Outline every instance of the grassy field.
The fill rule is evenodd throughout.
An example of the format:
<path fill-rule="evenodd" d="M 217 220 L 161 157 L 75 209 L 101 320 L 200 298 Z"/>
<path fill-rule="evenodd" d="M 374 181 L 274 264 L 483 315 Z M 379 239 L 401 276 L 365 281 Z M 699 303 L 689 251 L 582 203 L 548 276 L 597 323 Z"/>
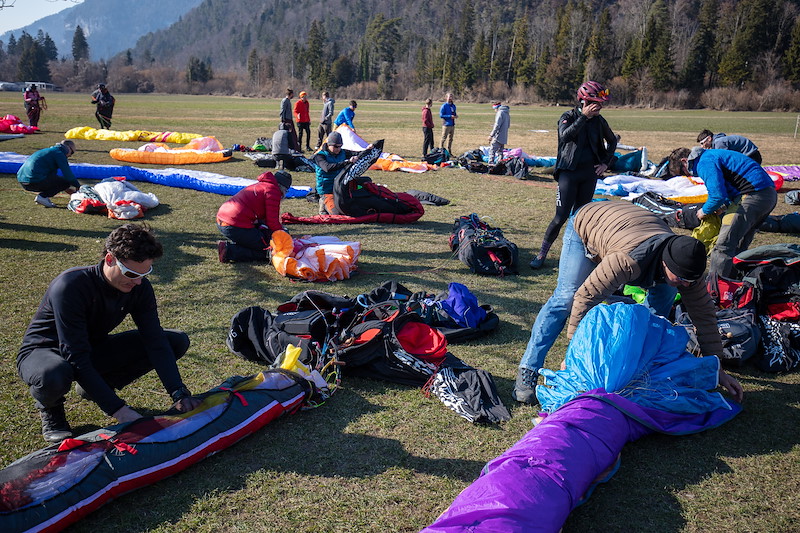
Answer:
<path fill-rule="evenodd" d="M 362 241 L 361 274 L 341 283 L 309 286 L 280 277 L 270 265 L 218 263 L 214 216 L 223 196 L 144 183 L 136 185 L 157 195 L 162 204 L 145 215 L 165 244 L 165 257 L 157 262 L 152 276 L 164 326 L 187 330 L 193 344 L 179 366 L 191 390 L 204 391 L 232 375 L 252 374 L 261 368 L 231 355 L 223 344 L 230 319 L 241 308 L 257 304 L 269 309 L 308 288 L 355 296 L 393 278 L 414 290 L 441 291 L 451 281 L 462 282 L 498 311 L 502 324 L 495 333 L 473 344 L 452 346 L 452 352 L 472 365 L 492 372 L 513 420 L 498 426 L 472 426 L 417 389 L 367 380 L 346 379 L 343 388 L 323 407 L 279 420 L 235 446 L 171 478 L 114 501 L 75 526 L 73 531 L 195 531 L 413 532 L 432 522 L 477 475 L 485 462 L 503 452 L 530 428 L 535 409 L 511 401 L 514 375 L 534 317 L 554 286 L 558 263 L 551 259 L 536 273 L 526 267 L 553 212 L 554 182 L 544 173 L 523 181 L 448 169 L 420 174 L 370 172 L 371 178 L 395 190 L 422 189 L 450 198 L 450 206 L 427 208 L 425 216 L 414 225 L 294 226 L 291 233 L 332 235 Z M 687 437 L 650 436 L 625 447 L 620 472 L 571 515 L 563 531 L 800 531 L 800 374 L 769 375 L 748 367 L 732 373 L 745 385 L 744 412 L 722 428 Z M 0 175 L 0 322 L 7 324 L 0 331 L 0 467 L 43 445 L 34 405 L 15 371 L 15 351 L 49 281 L 64 269 L 98 261 L 103 239 L 120 222 L 33 205 L 33 195 L 20 189 L 13 175 Z M 678 146 L 690 146 L 703 128 L 747 135 L 759 145 L 766 165 L 799 163 L 794 114 L 611 109 L 603 113 L 625 144 L 646 145 L 656 162 Z M 225 145 L 252 144 L 257 137 L 270 136 L 277 124 L 279 100 L 153 95 L 118 95 L 113 128 L 191 132 L 215 136 Z M 476 277 L 450 255 L 447 241 L 454 218 L 474 212 L 487 217 L 521 248 L 521 275 L 498 278 Z M 421 155 L 420 102 L 360 102 L 354 124 L 366 140 L 386 139 L 385 149 L 415 160 Z M 0 143 L 0 150 L 28 154 L 59 141 L 68 128 L 96 124 L 88 95 L 53 93 L 40 124 L 44 133 Z M 566 108 L 511 107 L 510 145 L 539 156 L 555 156 L 557 118 Z M 485 143 L 494 115 L 489 105 L 460 105 L 454 147 L 457 155 Z M 120 393 L 135 409 L 152 414 L 170 404 L 156 377 L 147 376 Z M 67 415 L 80 433 L 112 422 L 97 407 L 69 394 Z M 115 164 L 106 152 L 116 146 L 138 147 L 139 143 L 79 141 L 75 163 Z M 228 162 L 193 168 L 254 179 L 260 171 L 240 154 Z M 20 94 L 0 92 L 0 114 L 24 115 Z M 282 209 L 301 216 L 313 214 L 317 207 L 303 200 L 286 200 Z M 758 234 L 754 245 L 797 241 L 794 235 Z M 566 348 L 562 338 L 548 356 L 548 367 L 558 366 Z M 294 173 L 295 184 L 312 185 L 312 174 Z M 793 212 L 780 195 L 776 213 Z M 321 105 L 314 100 L 311 117 L 317 117 Z M 68 199 L 63 194 L 54 200 L 63 207 Z M 800 186 L 790 182 L 783 192 Z"/>

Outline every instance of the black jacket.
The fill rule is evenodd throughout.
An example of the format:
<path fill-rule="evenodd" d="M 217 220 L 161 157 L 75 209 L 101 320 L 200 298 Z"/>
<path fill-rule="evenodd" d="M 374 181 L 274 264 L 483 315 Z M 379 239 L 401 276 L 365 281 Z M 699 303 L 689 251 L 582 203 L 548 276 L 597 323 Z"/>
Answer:
<path fill-rule="evenodd" d="M 586 118 L 577 107 L 566 112 L 560 117 L 558 127 L 558 151 L 556 165 L 556 174 L 560 170 L 573 170 L 577 167 L 577 151 L 591 150 L 596 165 L 601 163 L 609 165 L 616 149 L 617 141 L 615 136 L 605 119 L 599 115 L 591 119 Z"/>

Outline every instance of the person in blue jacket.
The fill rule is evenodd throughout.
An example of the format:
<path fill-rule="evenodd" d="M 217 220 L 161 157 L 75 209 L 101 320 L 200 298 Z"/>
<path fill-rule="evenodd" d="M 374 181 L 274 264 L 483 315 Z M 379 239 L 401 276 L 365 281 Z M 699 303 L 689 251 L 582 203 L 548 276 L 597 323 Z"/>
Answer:
<path fill-rule="evenodd" d="M 341 110 L 337 116 L 334 122 L 335 126 L 338 126 L 342 124 L 347 124 L 354 131 L 356 130 L 353 121 L 355 114 L 355 110 L 357 107 L 357 103 L 355 100 L 351 100 L 349 106 Z"/>
<path fill-rule="evenodd" d="M 441 143 L 441 148 L 444 149 L 446 140 L 448 143 L 447 148 L 448 152 L 452 154 L 452 145 L 454 133 L 455 119 L 458 118 L 456 106 L 453 102 L 453 97 L 452 93 L 446 93 L 445 101 L 440 108 L 440 117 L 443 121 L 443 125 Z"/>
<path fill-rule="evenodd" d="M 75 145 L 73 141 L 65 140 L 53 146 L 40 150 L 32 154 L 23 164 L 17 172 L 17 180 L 25 190 L 38 193 L 35 199 L 35 203 L 51 208 L 56 206 L 50 198 L 63 191 L 71 194 L 77 191 L 80 185 L 69 165 L 68 160 L 75 152 Z M 61 175 L 57 174 L 60 169 Z"/>
<path fill-rule="evenodd" d="M 730 277 L 733 273 L 732 257 L 748 248 L 758 228 L 774 208 L 777 201 L 777 194 L 772 180 L 765 170 L 753 159 L 737 151 L 712 149 L 708 150 L 698 146 L 691 149 L 682 148 L 672 153 L 669 158 L 678 160 L 684 173 L 702 178 L 708 190 L 708 198 L 696 215 L 701 221 L 710 214 L 725 212 L 717 241 L 710 255 L 709 274 L 716 274 L 723 277 Z"/>
<path fill-rule="evenodd" d="M 762 164 L 762 156 L 758 148 L 749 138 L 738 135 L 728 135 L 724 133 L 713 134 L 710 130 L 705 129 L 697 136 L 697 142 L 705 149 L 712 149 L 733 150 L 744 154 L 760 164 Z"/>

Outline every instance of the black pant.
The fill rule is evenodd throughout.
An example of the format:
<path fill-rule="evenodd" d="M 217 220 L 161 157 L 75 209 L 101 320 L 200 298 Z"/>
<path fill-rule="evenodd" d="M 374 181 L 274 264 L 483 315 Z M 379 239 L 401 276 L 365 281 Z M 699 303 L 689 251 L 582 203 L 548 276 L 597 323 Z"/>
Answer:
<path fill-rule="evenodd" d="M 316 146 L 321 147 L 326 139 L 327 135 L 331 132 L 331 125 L 329 122 L 328 124 L 320 123 L 318 130 L 318 142 Z"/>
<path fill-rule="evenodd" d="M 423 156 L 427 155 L 428 151 L 434 148 L 433 132 L 433 128 L 427 127 L 423 127 L 422 129 L 424 137 L 423 146 L 422 152 Z"/>
<path fill-rule="evenodd" d="M 302 149 L 303 143 L 303 134 L 305 131 L 306 142 L 305 144 L 306 148 L 310 149 L 310 122 L 298 122 L 298 131 L 299 129 L 298 138 L 298 144 Z"/>
<path fill-rule="evenodd" d="M 100 129 L 110 129 L 111 127 L 112 111 L 107 110 L 105 109 L 101 110 L 98 108 L 95 115 L 100 125 Z"/>
<path fill-rule="evenodd" d="M 146 354 L 144 342 L 138 330 L 131 330 L 108 336 L 104 342 L 92 346 L 92 364 L 109 386 L 115 389 L 120 389 L 154 369 Z M 72 366 L 64 359 L 56 348 L 43 347 L 35 349 L 18 363 L 18 372 L 23 381 L 28 385 L 31 396 L 36 400 L 36 407 L 40 409 L 54 406 L 63 402 L 75 378 Z M 165 329 L 165 334 L 177 360 L 185 354 L 190 344 L 188 335 L 182 331 Z"/>
<path fill-rule="evenodd" d="M 759 150 L 756 150 L 756 151 L 750 154 L 749 157 L 755 161 L 760 165 L 762 164 L 762 155 L 761 155 Z"/>
<path fill-rule="evenodd" d="M 543 240 L 552 243 L 557 238 L 561 228 L 575 210 L 591 201 L 596 187 L 597 176 L 594 170 L 594 164 L 582 166 L 574 170 L 558 170 L 558 186 L 556 200 L 556 212 L 545 233 Z"/>
<path fill-rule="evenodd" d="M 63 178 L 57 175 L 51 175 L 40 181 L 31 183 L 21 183 L 21 186 L 26 190 L 32 192 L 38 192 L 43 198 L 50 198 L 72 186 L 70 183 Z"/>

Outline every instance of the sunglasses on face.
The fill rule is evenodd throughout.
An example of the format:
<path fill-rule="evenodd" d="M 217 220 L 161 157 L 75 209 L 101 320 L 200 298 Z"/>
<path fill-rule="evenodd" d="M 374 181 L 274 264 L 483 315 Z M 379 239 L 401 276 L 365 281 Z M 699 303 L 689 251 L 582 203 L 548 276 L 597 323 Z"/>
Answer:
<path fill-rule="evenodd" d="M 152 272 L 153 268 L 152 265 L 146 273 L 140 273 L 130 269 L 120 262 L 120 260 L 115 258 L 116 264 L 124 276 L 130 279 L 138 279 L 144 277 L 148 275 Z"/>
<path fill-rule="evenodd" d="M 329 142 L 328 146 L 332 148 L 340 148 L 343 146 L 340 144 L 330 144 Z"/>

